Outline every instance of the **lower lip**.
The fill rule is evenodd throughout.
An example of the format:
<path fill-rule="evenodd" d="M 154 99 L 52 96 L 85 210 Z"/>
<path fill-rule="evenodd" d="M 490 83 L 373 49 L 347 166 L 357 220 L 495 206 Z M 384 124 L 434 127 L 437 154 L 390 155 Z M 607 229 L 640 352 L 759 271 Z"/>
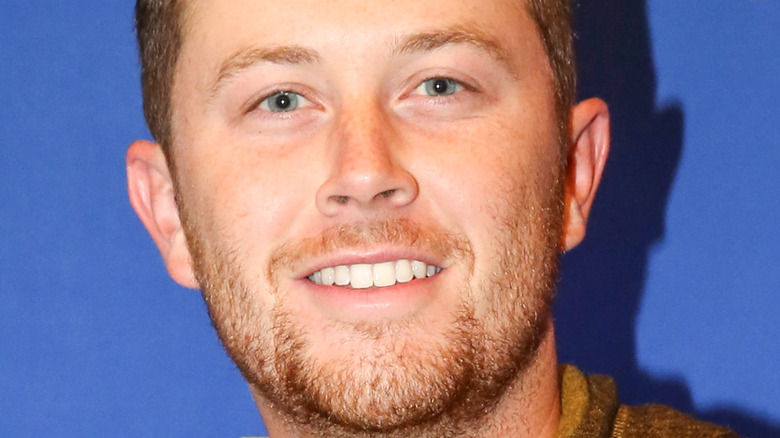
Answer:
<path fill-rule="evenodd" d="M 427 307 L 437 296 L 437 285 L 441 282 L 444 271 L 434 276 L 421 279 L 415 279 L 406 283 L 398 283 L 392 286 L 378 288 L 356 289 L 344 287 L 318 285 L 306 279 L 300 280 L 307 294 L 318 309 L 328 317 L 346 322 L 379 322 L 408 317 Z"/>

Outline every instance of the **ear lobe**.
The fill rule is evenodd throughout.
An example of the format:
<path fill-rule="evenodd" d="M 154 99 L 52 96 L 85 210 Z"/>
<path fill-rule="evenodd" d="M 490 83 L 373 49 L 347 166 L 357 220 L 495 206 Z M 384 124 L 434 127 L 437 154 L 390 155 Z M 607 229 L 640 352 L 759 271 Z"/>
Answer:
<path fill-rule="evenodd" d="M 563 250 L 567 251 L 577 246 L 585 236 L 587 220 L 603 171 L 609 151 L 610 141 L 610 117 L 606 103 L 600 99 L 593 98 L 580 103 L 572 108 L 572 133 L 571 144 L 568 154 L 568 166 L 566 172 L 565 195 L 565 212 L 563 234 L 561 245 Z"/>
<path fill-rule="evenodd" d="M 126 157 L 128 192 L 131 205 L 158 247 L 171 278 L 184 287 L 199 288 L 193 272 L 191 259 L 180 220 L 174 194 L 173 184 L 165 157 L 159 145 L 155 143 L 141 140 L 130 145 Z"/>

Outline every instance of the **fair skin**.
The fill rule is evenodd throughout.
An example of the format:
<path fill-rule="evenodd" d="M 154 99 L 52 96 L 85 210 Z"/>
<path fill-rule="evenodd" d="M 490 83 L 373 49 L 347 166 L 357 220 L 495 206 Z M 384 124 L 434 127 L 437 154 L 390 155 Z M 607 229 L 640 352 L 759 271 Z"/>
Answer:
<path fill-rule="evenodd" d="M 304 422 L 330 428 L 332 436 L 360 436 L 360 430 L 429 436 L 456 430 L 469 436 L 553 437 L 557 425 L 559 401 L 554 336 L 547 303 L 552 289 L 544 274 L 534 278 L 530 271 L 555 274 L 516 247 L 538 255 L 574 248 L 581 240 L 609 146 L 609 117 L 604 102 L 593 98 L 573 107 L 567 169 L 558 175 L 559 149 L 550 68 L 536 28 L 525 9 L 508 0 L 495 1 L 490 9 L 482 1 L 270 1 L 240 0 L 229 2 L 192 0 L 173 92 L 176 182 L 159 145 L 144 140 L 131 144 L 127 156 L 130 201 L 158 246 L 172 278 L 185 287 L 202 288 L 224 344 L 247 377 L 271 438 L 314 435 Z M 508 379 L 499 392 L 475 389 L 473 399 L 485 396 L 484 415 L 458 423 L 459 411 L 446 407 L 466 384 L 438 369 L 459 375 L 459 353 L 479 349 L 484 338 L 488 367 L 510 361 Z M 330 268 L 367 264 L 375 272 L 411 260 L 425 262 L 434 275 L 407 281 L 397 268 L 389 283 L 363 285 L 357 267 L 347 285 L 322 283 Z M 517 344 L 529 346 L 521 360 L 503 347 L 518 332 Z M 562 216 L 554 242 L 547 242 L 551 210 Z M 421 400 L 441 401 L 418 411 L 385 405 L 387 400 L 418 407 Z M 458 320 L 480 329 L 478 339 L 462 338 Z M 298 368 L 309 370 L 321 379 L 286 378 Z M 563 210 L 554 210 L 558 195 L 557 177 L 563 178 Z M 284 391 L 294 383 L 295 391 L 311 395 L 304 403 Z M 522 335 L 530 325 L 539 328 L 539 337 Z M 307 403 L 315 407 L 301 414 L 293 409 Z M 326 380 L 328 390 L 318 391 L 317 380 Z M 470 360 L 481 370 L 479 356 Z"/>

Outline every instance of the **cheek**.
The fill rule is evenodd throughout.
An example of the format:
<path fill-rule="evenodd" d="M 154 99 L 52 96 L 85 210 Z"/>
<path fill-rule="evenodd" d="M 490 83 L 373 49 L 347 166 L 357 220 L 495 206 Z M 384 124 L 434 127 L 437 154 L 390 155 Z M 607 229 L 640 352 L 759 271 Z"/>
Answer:
<path fill-rule="evenodd" d="M 427 194 L 445 219 L 445 224 L 466 235 L 471 241 L 476 257 L 477 269 L 483 273 L 495 268 L 491 264 L 497 255 L 498 247 L 508 237 L 506 233 L 511 224 L 527 222 L 540 210 L 555 203 L 558 195 L 558 161 L 557 128 L 553 119 L 540 119 L 530 113 L 514 113 L 515 117 L 480 120 L 451 133 L 440 143 L 435 154 L 431 154 L 425 172 L 430 176 L 421 187 L 421 192 L 428 186 Z"/>
<path fill-rule="evenodd" d="M 426 184 L 432 197 L 439 200 L 439 207 L 452 213 L 464 220 L 479 222 L 494 220 L 497 211 L 518 207 L 513 204 L 524 194 L 530 192 L 534 197 L 545 198 L 550 196 L 551 188 L 556 186 L 558 178 L 558 148 L 555 135 L 555 125 L 544 123 L 541 129 L 520 129 L 518 125 L 500 120 L 471 125 L 456 131 L 439 142 L 441 146 L 429 153 L 428 164 L 420 173 L 428 175 Z M 523 126 L 533 126 L 530 121 Z"/>
<path fill-rule="evenodd" d="M 292 154 L 277 153 L 269 144 L 258 145 L 248 142 L 231 141 L 230 137 L 222 136 L 222 141 L 190 145 L 190 156 L 181 160 L 180 177 L 182 193 L 186 198 L 191 211 L 197 212 L 197 223 L 222 248 L 239 250 L 244 262 L 251 266 L 264 266 L 271 249 L 280 244 L 313 206 L 316 192 L 315 176 L 319 173 L 312 162 Z"/>

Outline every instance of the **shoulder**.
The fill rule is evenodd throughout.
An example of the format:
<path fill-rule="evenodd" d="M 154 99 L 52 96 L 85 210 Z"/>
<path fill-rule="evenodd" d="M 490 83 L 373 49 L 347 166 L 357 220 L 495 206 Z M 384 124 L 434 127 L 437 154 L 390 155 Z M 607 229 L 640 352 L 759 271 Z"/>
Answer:
<path fill-rule="evenodd" d="M 564 365 L 559 368 L 559 376 L 561 411 L 556 438 L 583 438 L 587 437 L 618 438 L 730 438 L 739 436 L 728 428 L 701 421 L 667 406 L 652 404 L 634 406 L 624 405 L 619 402 L 617 386 L 611 377 L 600 375 L 585 376 L 580 370 L 572 366 Z"/>
<path fill-rule="evenodd" d="M 725 427 L 701 421 L 666 406 L 653 404 L 637 406 L 621 405 L 616 416 L 613 431 L 612 438 L 667 437 L 694 438 L 724 438 L 739 437 L 733 431 Z"/>

